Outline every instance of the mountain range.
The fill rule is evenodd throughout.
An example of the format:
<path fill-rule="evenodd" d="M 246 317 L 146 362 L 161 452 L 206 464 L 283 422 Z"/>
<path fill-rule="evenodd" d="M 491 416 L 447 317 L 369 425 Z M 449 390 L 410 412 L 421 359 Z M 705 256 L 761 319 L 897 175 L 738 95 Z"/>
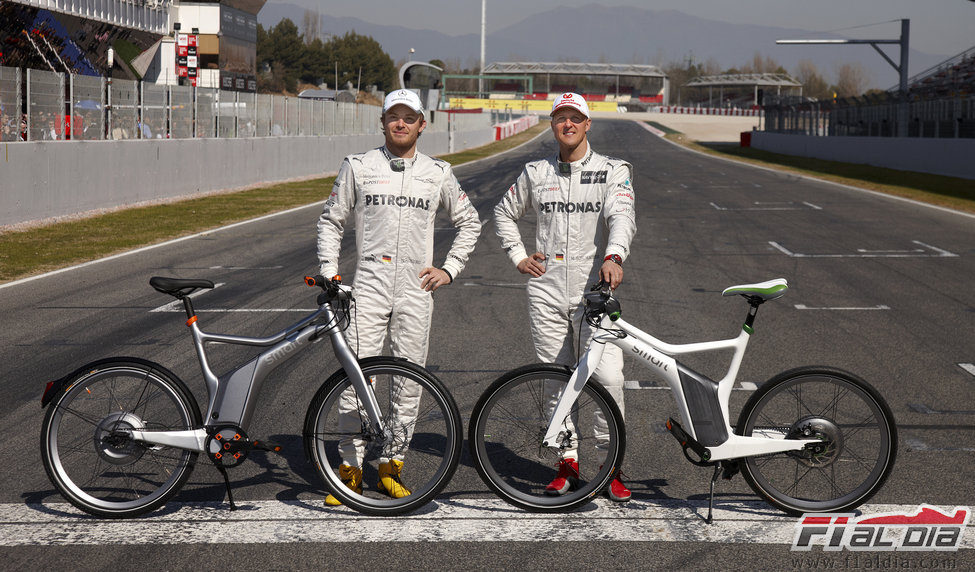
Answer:
<path fill-rule="evenodd" d="M 812 61 L 828 81 L 834 81 L 838 67 L 845 63 L 861 64 L 867 73 L 868 87 L 884 89 L 898 84 L 898 73 L 868 45 L 775 45 L 776 39 L 832 39 L 840 36 L 798 29 L 729 23 L 692 16 L 678 11 L 592 5 L 576 8 L 562 8 L 529 16 L 519 22 L 488 34 L 486 40 L 486 62 L 562 62 L 664 64 L 692 60 L 697 63 L 713 60 L 724 70 L 749 64 L 756 54 L 771 58 L 793 74 L 800 60 Z M 410 58 L 425 61 L 438 59 L 471 68 L 480 64 L 480 34 L 451 35 L 448 30 L 419 30 L 396 26 L 373 24 L 356 18 L 323 16 L 322 28 L 326 34 L 339 35 L 352 31 L 375 38 L 396 63 Z M 287 17 L 300 27 L 307 8 L 286 2 L 268 2 L 257 17 L 266 29 Z M 949 57 L 910 50 L 908 67 L 912 75 L 936 65 Z M 883 46 L 884 51 L 896 62 L 899 57 L 897 46 Z"/>

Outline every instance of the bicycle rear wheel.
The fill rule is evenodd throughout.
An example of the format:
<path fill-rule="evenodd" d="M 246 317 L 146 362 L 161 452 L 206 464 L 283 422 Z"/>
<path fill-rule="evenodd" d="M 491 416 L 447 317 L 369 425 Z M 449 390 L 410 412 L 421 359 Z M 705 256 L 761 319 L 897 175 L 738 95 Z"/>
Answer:
<path fill-rule="evenodd" d="M 605 489 L 622 460 L 625 447 L 625 431 L 621 414 L 614 400 L 602 386 L 591 380 L 587 383 L 564 423 L 565 430 L 572 433 L 573 444 L 566 442 L 563 447 L 542 447 L 542 441 L 558 398 L 567 386 L 572 373 L 568 367 L 551 364 L 537 364 L 523 367 L 507 373 L 494 382 L 479 399 L 472 413 L 468 439 L 475 467 L 486 484 L 504 500 L 516 506 L 534 511 L 566 511 L 584 504 Z M 579 463 L 578 477 L 569 491 L 561 495 L 547 494 L 546 487 L 556 478 L 559 465 L 574 445 L 575 461 Z M 596 439 L 596 422 L 602 423 L 603 439 Z"/>
<path fill-rule="evenodd" d="M 887 404 L 875 389 L 857 376 L 832 367 L 802 367 L 778 374 L 757 390 L 749 399 L 740 414 L 736 430 L 741 434 L 792 439 L 820 439 L 824 443 L 817 448 L 748 458 L 741 463 L 743 476 L 754 491 L 774 506 L 788 513 L 849 511 L 863 503 L 879 490 L 892 470 L 896 454 L 897 436 L 893 416 Z"/>
<path fill-rule="evenodd" d="M 306 452 L 317 468 L 331 494 L 345 505 L 365 514 L 378 516 L 403 514 L 417 509 L 431 500 L 447 485 L 459 462 L 463 437 L 460 414 L 452 397 L 441 381 L 421 367 L 405 360 L 383 356 L 363 359 L 359 363 L 376 396 L 387 432 L 385 437 L 373 431 L 350 379 L 342 369 L 336 372 L 321 387 L 311 402 L 306 416 L 304 434 Z M 381 464 L 390 460 L 401 461 L 400 482 L 411 494 L 393 499 L 381 485 Z M 342 482 L 340 467 L 344 464 L 362 468 L 361 490 L 352 490 Z M 418 399 L 414 415 L 406 408 L 411 399 Z"/>
<path fill-rule="evenodd" d="M 202 425 L 199 409 L 188 389 L 178 377 L 157 364 L 136 358 L 115 358 L 92 363 L 82 368 L 65 382 L 59 394 L 48 407 L 41 433 L 41 454 L 47 474 L 60 493 L 74 506 L 95 516 L 111 518 L 135 517 L 160 507 L 182 487 L 193 468 L 199 453 L 134 441 L 128 435 L 128 430 L 191 430 Z"/>

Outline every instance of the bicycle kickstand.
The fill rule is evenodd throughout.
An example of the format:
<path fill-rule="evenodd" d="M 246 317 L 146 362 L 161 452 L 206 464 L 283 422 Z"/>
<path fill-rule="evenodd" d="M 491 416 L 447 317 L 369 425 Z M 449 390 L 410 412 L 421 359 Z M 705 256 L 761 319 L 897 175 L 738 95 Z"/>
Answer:
<path fill-rule="evenodd" d="M 237 510 L 237 507 L 234 502 L 232 494 L 231 486 L 227 470 L 223 465 L 217 464 L 216 466 L 218 470 L 222 475 L 224 480 L 227 492 L 227 496 L 231 511 Z"/>
<path fill-rule="evenodd" d="M 715 484 L 717 481 L 721 473 L 722 467 L 720 463 L 715 463 L 715 468 L 710 484 L 710 490 L 708 512 L 706 523 L 711 525 L 713 522 L 713 505 Z"/>

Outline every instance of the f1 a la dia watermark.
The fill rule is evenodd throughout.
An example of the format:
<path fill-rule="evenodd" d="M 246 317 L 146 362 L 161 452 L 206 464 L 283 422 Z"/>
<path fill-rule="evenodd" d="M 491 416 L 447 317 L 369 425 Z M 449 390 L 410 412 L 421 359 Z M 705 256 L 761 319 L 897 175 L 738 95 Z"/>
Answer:
<path fill-rule="evenodd" d="M 889 513 L 872 516 L 849 513 L 805 513 L 797 523 L 791 551 L 810 551 L 815 546 L 821 546 L 823 551 L 840 551 L 845 549 L 851 551 L 958 551 L 971 516 L 970 507 L 955 507 L 951 510 L 944 511 L 929 505 L 921 505 L 911 513 Z"/>

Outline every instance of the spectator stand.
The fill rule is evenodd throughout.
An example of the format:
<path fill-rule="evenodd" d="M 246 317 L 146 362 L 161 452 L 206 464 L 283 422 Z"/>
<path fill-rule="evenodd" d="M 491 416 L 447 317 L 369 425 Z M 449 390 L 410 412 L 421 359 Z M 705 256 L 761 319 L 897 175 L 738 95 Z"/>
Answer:
<path fill-rule="evenodd" d="M 526 101 L 552 101 L 564 92 L 574 92 L 582 95 L 593 104 L 610 103 L 629 110 L 642 111 L 651 106 L 663 104 L 667 99 L 669 84 L 666 74 L 657 66 L 629 64 L 550 62 L 495 62 L 484 67 L 483 77 L 500 79 L 513 74 L 531 78 L 530 85 L 535 85 L 526 92 L 517 92 L 514 98 Z M 488 98 L 511 99 L 509 86 L 496 83 Z M 455 92 L 448 90 L 453 97 Z"/>
<path fill-rule="evenodd" d="M 784 87 L 787 96 L 802 96 L 802 84 L 787 74 L 765 73 L 757 74 L 729 74 L 702 76 L 695 78 L 683 86 L 678 98 L 678 106 L 697 107 L 705 107 L 711 109 L 758 109 L 763 103 L 764 97 L 774 89 L 774 95 L 781 98 Z"/>

